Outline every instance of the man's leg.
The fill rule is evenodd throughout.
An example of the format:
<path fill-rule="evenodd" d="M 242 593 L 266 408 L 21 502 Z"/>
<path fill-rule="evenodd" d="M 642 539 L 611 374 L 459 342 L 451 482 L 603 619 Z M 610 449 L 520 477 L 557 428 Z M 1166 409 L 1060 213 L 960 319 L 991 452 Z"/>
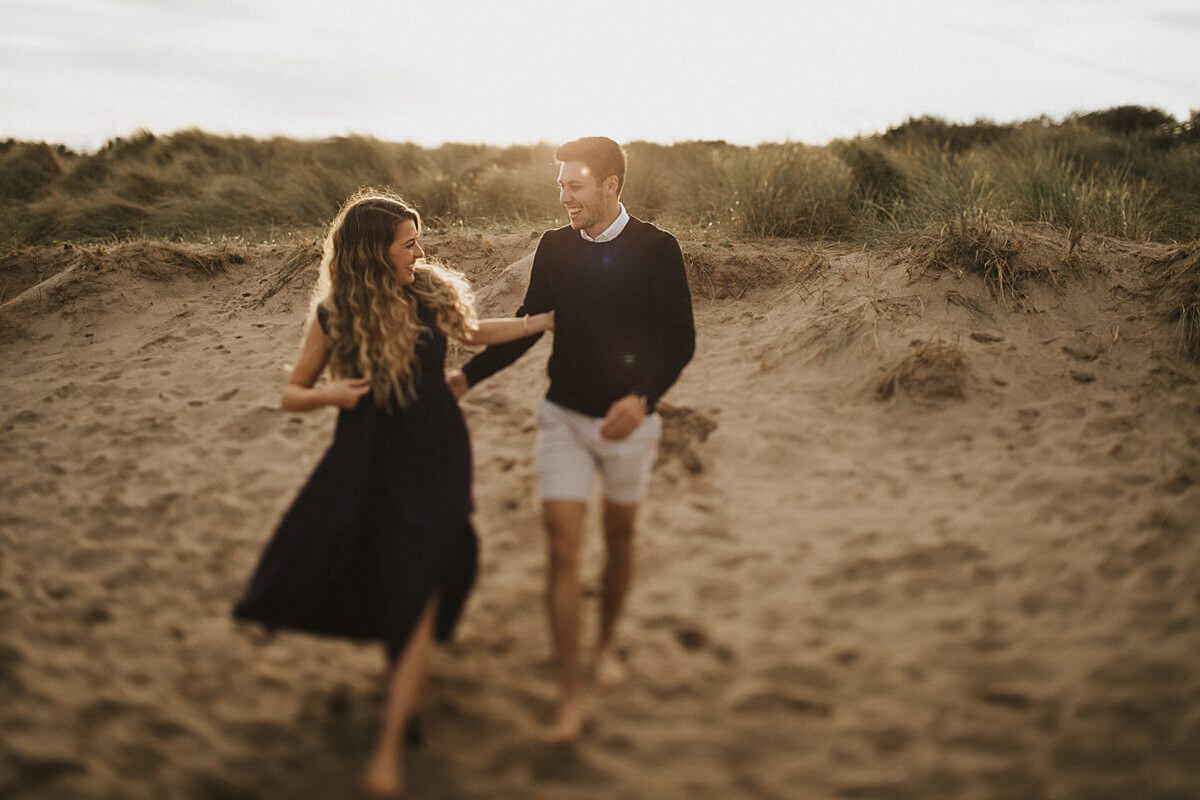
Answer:
<path fill-rule="evenodd" d="M 560 687 L 560 701 L 557 719 L 546 735 L 548 741 L 565 742 L 577 739 L 582 730 L 584 717 L 580 685 L 580 607 L 579 560 L 586 503 L 574 500 L 548 500 L 543 503 L 543 519 L 547 535 L 548 553 L 548 579 L 547 594 L 548 616 L 557 659 Z"/>
<path fill-rule="evenodd" d="M 595 675 L 597 683 L 603 686 L 610 686 L 623 682 L 627 673 L 615 650 L 615 630 L 627 598 L 633 575 L 633 554 L 634 526 L 638 505 L 605 500 L 603 521 L 606 547 L 606 558 L 602 576 L 601 606 L 595 653 Z"/>

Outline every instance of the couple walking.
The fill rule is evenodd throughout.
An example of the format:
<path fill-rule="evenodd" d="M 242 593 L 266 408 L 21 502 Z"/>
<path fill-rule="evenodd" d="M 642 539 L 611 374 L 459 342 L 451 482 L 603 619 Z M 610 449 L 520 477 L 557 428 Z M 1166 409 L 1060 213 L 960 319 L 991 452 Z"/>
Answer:
<path fill-rule="evenodd" d="M 606 554 L 594 668 L 598 683 L 619 683 L 625 672 L 614 646 L 615 630 L 630 587 L 635 516 L 647 486 L 662 426 L 654 407 L 690 359 L 695 344 L 691 302 L 680 249 L 673 236 L 629 215 L 619 200 L 625 177 L 625 153 L 610 139 L 589 136 L 557 148 L 559 196 L 571 224 L 544 234 L 537 247 L 525 300 L 513 318 L 477 320 L 469 286 L 460 274 L 423 260 L 420 215 L 394 194 L 366 189 L 351 197 L 335 217 L 325 242 L 314 317 L 281 398 L 285 410 L 301 411 L 332 405 L 340 408 L 333 441 L 270 540 L 235 615 L 270 627 L 384 641 L 389 661 L 387 699 L 377 743 L 363 776 L 364 788 L 377 795 L 396 795 L 402 787 L 402 742 L 422 693 L 432 641 L 449 641 L 475 579 L 478 543 L 470 522 L 472 469 L 468 433 L 456 400 L 474 385 L 516 360 L 548 329 L 555 333 L 549 364 L 550 387 L 540 407 L 537 468 L 549 554 L 547 604 L 561 687 L 557 716 L 546 734 L 549 741 L 568 742 L 580 736 L 585 720 L 581 683 L 581 605 L 578 565 L 586 506 L 598 471 L 603 481 Z M 445 372 L 446 339 L 487 347 L 459 372 Z M 315 386 L 327 366 L 333 380 Z"/>

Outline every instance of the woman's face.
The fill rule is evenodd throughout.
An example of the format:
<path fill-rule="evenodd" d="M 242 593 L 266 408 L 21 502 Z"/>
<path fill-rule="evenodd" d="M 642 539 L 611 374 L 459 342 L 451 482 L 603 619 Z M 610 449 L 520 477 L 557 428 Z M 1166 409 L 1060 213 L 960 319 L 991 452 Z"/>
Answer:
<path fill-rule="evenodd" d="M 411 284 L 415 278 L 414 264 L 424 257 L 424 252 L 418 241 L 419 235 L 416 224 L 410 220 L 405 220 L 395 225 L 395 237 L 387 252 L 390 261 L 396 272 L 397 277 L 402 284 Z"/>

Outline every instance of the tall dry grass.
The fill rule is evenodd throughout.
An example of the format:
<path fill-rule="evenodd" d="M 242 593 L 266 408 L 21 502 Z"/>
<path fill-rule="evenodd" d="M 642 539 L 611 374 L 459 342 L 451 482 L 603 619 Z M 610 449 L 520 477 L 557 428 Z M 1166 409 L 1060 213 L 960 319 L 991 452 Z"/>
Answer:
<path fill-rule="evenodd" d="M 630 167 L 624 200 L 634 214 L 675 225 L 712 228 L 733 234 L 866 240 L 945 226 L 967 214 L 1137 239 L 1186 242 L 1200 238 L 1200 111 L 1179 122 L 1159 110 L 1125 106 L 1054 121 L 1043 118 L 1004 125 L 983 120 L 961 125 L 930 117 L 913 118 L 881 134 L 814 147 L 788 143 L 743 147 L 719 141 L 629 144 Z M 219 136 L 189 129 L 164 137 L 145 132 L 112 140 L 96 153 L 81 154 L 41 142 L 0 141 L 0 247 L 61 240 L 85 241 L 137 237 L 269 236 L 292 229 L 308 236 L 325 224 L 346 196 L 362 184 L 391 186 L 417 205 L 432 226 L 544 226 L 560 224 L 552 145 L 511 146 L 447 144 L 434 149 L 355 136 L 312 141 Z"/>
<path fill-rule="evenodd" d="M 1200 362 L 1200 240 L 1177 248 L 1152 264 L 1152 286 L 1159 296 L 1166 317 L 1173 323 L 1177 349 L 1182 354 L 1196 362 Z"/>

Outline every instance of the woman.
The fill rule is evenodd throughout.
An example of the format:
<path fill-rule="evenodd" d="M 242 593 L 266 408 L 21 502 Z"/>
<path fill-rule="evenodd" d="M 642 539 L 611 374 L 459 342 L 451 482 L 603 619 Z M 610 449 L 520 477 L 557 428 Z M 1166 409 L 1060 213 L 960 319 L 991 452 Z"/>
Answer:
<path fill-rule="evenodd" d="M 315 299 L 316 313 L 281 398 L 285 411 L 305 411 L 333 404 L 340 408 L 334 439 L 269 542 L 235 616 L 267 625 L 331 635 L 383 640 L 390 662 L 386 706 L 376 748 L 363 777 L 364 789 L 381 796 L 397 795 L 402 786 L 401 741 L 425 676 L 432 639 L 449 640 L 475 576 L 477 541 L 468 517 L 472 509 L 470 448 L 463 417 L 443 378 L 447 337 L 468 344 L 502 343 L 553 328 L 553 314 L 476 321 L 470 288 L 460 274 L 423 261 L 420 215 L 396 194 L 364 189 L 348 199 L 333 221 L 326 239 Z M 333 380 L 317 388 L 316 379 L 328 365 Z"/>

